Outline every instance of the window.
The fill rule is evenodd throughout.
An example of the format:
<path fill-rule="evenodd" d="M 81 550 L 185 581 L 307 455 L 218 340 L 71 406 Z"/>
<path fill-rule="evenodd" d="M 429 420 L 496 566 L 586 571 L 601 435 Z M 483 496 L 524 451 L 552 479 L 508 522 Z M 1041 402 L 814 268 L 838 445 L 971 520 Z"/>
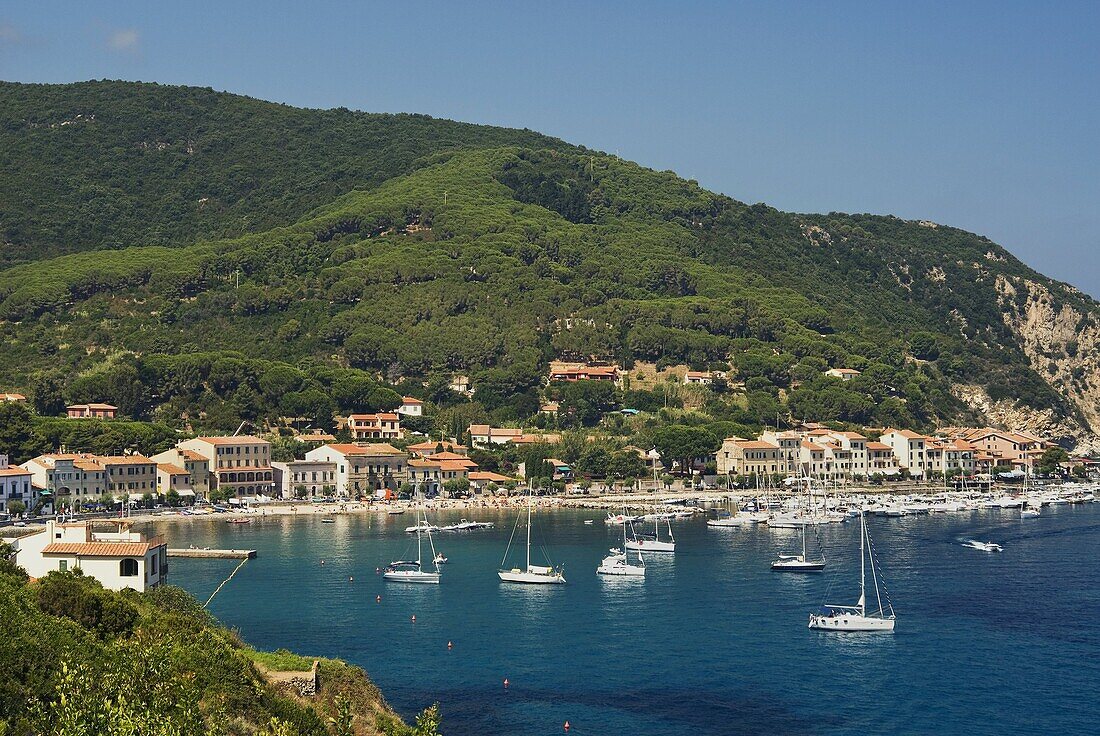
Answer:
<path fill-rule="evenodd" d="M 120 561 L 120 576 L 125 577 L 138 576 L 138 564 L 137 560 L 128 558 Z"/>
<path fill-rule="evenodd" d="M 59 560 L 59 571 L 64 572 L 68 570 L 68 561 L 64 560 Z"/>

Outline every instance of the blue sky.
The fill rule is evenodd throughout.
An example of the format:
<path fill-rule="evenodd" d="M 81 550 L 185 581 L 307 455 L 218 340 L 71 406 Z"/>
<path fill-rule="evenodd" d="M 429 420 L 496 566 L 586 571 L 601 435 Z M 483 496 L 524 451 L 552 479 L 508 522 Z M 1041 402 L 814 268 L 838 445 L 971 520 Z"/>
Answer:
<path fill-rule="evenodd" d="M 817 2 L 813 3 L 590 2 L 223 2 L 153 3 L 24 2 L 0 6 L 0 78 L 16 81 L 61 82 L 107 77 L 206 86 L 302 106 L 421 112 L 448 118 L 534 129 L 680 174 L 747 202 L 763 201 L 786 210 L 871 212 L 930 219 L 988 235 L 1043 272 L 1099 296 L 1100 110 L 1100 3 Z"/>

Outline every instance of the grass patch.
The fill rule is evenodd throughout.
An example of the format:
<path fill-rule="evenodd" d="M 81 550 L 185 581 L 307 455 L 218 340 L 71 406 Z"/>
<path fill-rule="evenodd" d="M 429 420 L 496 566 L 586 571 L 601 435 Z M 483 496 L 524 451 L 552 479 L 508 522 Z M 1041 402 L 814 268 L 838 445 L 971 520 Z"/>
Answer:
<path fill-rule="evenodd" d="M 285 649 L 279 649 L 273 652 L 263 652 L 252 649 L 245 649 L 244 654 L 255 663 L 270 671 L 306 671 L 311 670 L 315 658 L 307 657 L 296 654 Z"/>

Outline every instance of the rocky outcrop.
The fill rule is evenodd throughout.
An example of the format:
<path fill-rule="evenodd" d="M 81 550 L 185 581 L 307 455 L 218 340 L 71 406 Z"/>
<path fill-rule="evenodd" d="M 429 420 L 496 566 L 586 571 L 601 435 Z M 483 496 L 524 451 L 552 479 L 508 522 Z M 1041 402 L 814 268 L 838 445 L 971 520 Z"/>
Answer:
<path fill-rule="evenodd" d="M 1087 309 L 1089 303 L 1077 292 L 1059 293 L 1049 285 L 1026 278 L 997 274 L 996 287 L 1005 322 L 1016 336 L 1032 368 L 1076 408 L 1080 418 L 1055 419 L 1053 413 L 1009 407 L 1003 402 L 984 402 L 971 390 L 966 403 L 984 410 L 991 419 L 999 413 L 1011 418 L 1013 413 L 1030 412 L 1031 416 L 1015 416 L 1016 420 L 1036 426 L 1048 425 L 1047 436 L 1076 437 L 1079 450 L 1100 448 L 1100 358 L 1100 323 L 1095 312 Z"/>

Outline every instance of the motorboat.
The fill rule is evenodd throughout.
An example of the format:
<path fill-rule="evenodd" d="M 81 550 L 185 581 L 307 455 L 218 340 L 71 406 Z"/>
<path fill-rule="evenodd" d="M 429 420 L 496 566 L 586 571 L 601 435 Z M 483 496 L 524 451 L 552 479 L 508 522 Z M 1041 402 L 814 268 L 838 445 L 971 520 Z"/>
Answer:
<path fill-rule="evenodd" d="M 1003 546 L 993 542 L 984 542 L 976 540 L 968 540 L 964 545 L 981 551 L 990 552 L 1003 552 Z"/>
<path fill-rule="evenodd" d="M 445 564 L 448 562 L 448 558 L 441 552 L 437 552 L 432 560 L 435 565 Z"/>

